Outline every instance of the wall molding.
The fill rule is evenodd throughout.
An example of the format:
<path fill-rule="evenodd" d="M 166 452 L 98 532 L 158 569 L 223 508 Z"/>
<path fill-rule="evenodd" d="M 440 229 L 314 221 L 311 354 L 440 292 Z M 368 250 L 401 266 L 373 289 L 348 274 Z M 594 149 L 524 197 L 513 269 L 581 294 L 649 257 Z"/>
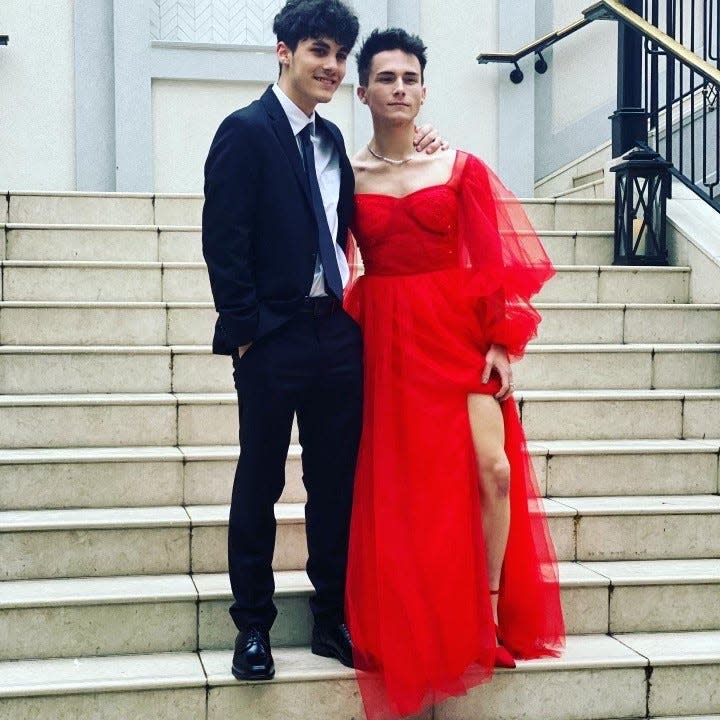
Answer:
<path fill-rule="evenodd" d="M 77 188 L 88 191 L 152 192 L 154 188 L 152 84 L 154 80 L 179 80 L 273 83 L 278 77 L 271 27 L 272 18 L 285 0 L 257 2 L 267 23 L 262 35 L 245 33 L 248 44 L 227 41 L 232 35 L 217 35 L 217 41 L 207 36 L 209 22 L 205 16 L 204 29 L 178 38 L 177 22 L 172 20 L 167 33 L 157 23 L 157 12 L 164 8 L 170 15 L 181 6 L 195 8 L 209 14 L 216 0 L 152 0 L 150 5 L 147 0 L 75 0 L 76 150 Z M 420 0 L 355 0 L 354 5 L 361 24 L 360 40 L 376 27 L 398 24 L 416 33 L 420 27 Z M 362 146 L 372 134 L 372 123 L 367 109 L 356 100 L 353 105 L 352 132 L 346 141 L 350 154 Z M 246 0 L 228 0 L 217 5 L 232 14 L 254 5 Z M 356 66 L 352 60 L 343 85 L 357 86 Z M 236 17 L 238 29 L 244 27 L 241 18 Z"/>

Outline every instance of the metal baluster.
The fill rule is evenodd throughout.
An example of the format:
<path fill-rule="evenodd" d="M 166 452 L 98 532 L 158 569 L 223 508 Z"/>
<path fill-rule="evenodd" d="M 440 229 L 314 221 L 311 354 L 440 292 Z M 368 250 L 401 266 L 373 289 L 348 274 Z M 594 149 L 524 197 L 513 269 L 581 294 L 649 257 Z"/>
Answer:
<path fill-rule="evenodd" d="M 659 60 L 657 52 L 654 51 L 650 56 L 651 75 L 650 104 L 650 112 L 651 124 L 655 131 L 655 151 L 659 152 L 660 137 L 659 116 Z M 652 0 L 652 13 L 651 22 L 655 27 L 659 27 L 659 0 Z M 651 44 L 651 48 L 655 51 L 657 51 L 658 47 Z"/>
<path fill-rule="evenodd" d="M 663 157 L 672 162 L 673 160 L 672 114 L 672 107 L 675 97 L 675 58 L 669 53 L 665 53 L 666 69 L 665 110 L 665 143 L 666 151 Z M 666 4 L 666 8 L 668 15 L 666 18 L 667 30 L 667 34 L 674 38 L 675 34 L 673 8 L 674 4 L 673 0 L 668 0 Z"/>
<path fill-rule="evenodd" d="M 684 158 L 684 82 L 685 67 L 682 63 L 678 63 L 679 71 L 679 126 L 678 149 L 679 157 L 678 166 L 681 173 L 683 172 Z M 684 44 L 684 9 L 685 3 L 681 0 L 680 4 L 679 19 L 679 40 L 680 44 Z"/>
<path fill-rule="evenodd" d="M 715 177 L 715 181 L 710 187 L 710 197 L 715 197 L 715 188 L 718 182 L 718 170 L 720 170 L 720 114 L 718 111 L 718 102 L 720 102 L 720 97 L 718 97 L 718 89 L 715 85 L 713 88 L 713 104 L 715 112 L 713 114 L 715 121 L 715 166 L 714 171 Z M 720 67 L 720 19 L 715 11 L 715 67 Z"/>
<path fill-rule="evenodd" d="M 691 68 L 690 73 L 690 86 L 691 90 L 690 97 L 690 114 L 691 118 L 690 139 L 690 178 L 691 182 L 695 183 L 695 130 L 696 126 L 695 103 L 695 73 Z M 696 27 L 695 0 L 693 0 L 692 14 L 691 19 L 691 34 L 690 47 L 691 51 L 695 52 L 696 42 Z M 707 0 L 703 0 L 704 8 L 704 17 L 707 4 Z"/>
<path fill-rule="evenodd" d="M 707 125 L 707 92 L 709 85 L 708 81 L 706 79 L 703 83 L 703 98 L 702 125 L 703 129 L 702 156 L 702 182 L 707 188 L 707 144 L 708 140 Z"/>

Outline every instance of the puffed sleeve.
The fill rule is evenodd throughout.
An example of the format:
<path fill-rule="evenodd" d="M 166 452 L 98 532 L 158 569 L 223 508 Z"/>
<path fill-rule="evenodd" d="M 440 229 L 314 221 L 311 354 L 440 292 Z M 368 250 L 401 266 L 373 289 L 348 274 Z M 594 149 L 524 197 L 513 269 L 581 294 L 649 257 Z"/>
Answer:
<path fill-rule="evenodd" d="M 531 299 L 554 274 L 554 269 L 531 224 L 520 202 L 481 160 L 472 155 L 466 155 L 460 182 L 460 200 L 458 234 L 458 255 L 461 266 L 468 270 L 466 289 L 481 315 L 489 342 L 504 346 L 512 360 L 521 358 L 527 344 L 536 334 L 541 315 L 529 304 Z"/>

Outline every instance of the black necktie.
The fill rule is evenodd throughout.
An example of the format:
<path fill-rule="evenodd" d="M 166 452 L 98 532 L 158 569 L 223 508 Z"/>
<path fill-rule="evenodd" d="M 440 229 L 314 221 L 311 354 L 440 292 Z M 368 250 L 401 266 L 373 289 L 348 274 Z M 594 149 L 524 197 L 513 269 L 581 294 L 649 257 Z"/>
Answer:
<path fill-rule="evenodd" d="M 342 299 L 343 289 L 334 243 L 331 235 L 317 178 L 314 156 L 314 150 L 311 138 L 311 124 L 309 124 L 299 133 L 305 170 L 308 179 L 314 211 L 318 227 L 318 243 L 321 263 L 323 268 L 326 290 L 340 300 Z"/>

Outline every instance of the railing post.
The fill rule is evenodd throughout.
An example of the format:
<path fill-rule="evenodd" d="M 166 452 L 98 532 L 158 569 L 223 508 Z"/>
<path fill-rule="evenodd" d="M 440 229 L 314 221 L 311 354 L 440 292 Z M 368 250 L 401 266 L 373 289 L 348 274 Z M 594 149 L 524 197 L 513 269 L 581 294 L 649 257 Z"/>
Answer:
<path fill-rule="evenodd" d="M 638 141 L 646 143 L 648 138 L 647 123 L 647 112 L 643 105 L 642 66 L 643 42 L 640 33 L 622 23 L 618 23 L 617 109 L 611 117 L 612 123 L 612 156 L 618 157 L 634 147 Z M 623 4 L 637 14 L 643 16 L 643 0 L 624 0 Z"/>

